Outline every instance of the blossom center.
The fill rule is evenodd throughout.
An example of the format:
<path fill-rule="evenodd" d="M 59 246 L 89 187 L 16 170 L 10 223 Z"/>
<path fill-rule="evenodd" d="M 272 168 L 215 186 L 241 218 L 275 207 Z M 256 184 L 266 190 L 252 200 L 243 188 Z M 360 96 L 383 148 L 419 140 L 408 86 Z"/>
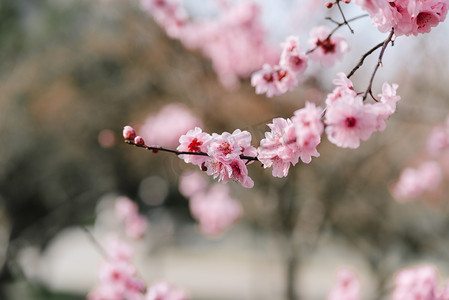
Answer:
<path fill-rule="evenodd" d="M 270 73 L 265 74 L 263 75 L 263 79 L 267 82 L 273 82 L 274 80 L 273 75 Z"/>
<path fill-rule="evenodd" d="M 231 145 L 228 142 L 224 142 L 222 143 L 218 146 L 218 150 L 225 154 L 226 155 L 230 154 L 231 152 L 232 154 L 232 149 Z"/>
<path fill-rule="evenodd" d="M 335 51 L 335 43 L 332 43 L 330 39 L 326 39 L 328 40 L 322 40 L 324 41 L 318 40 L 316 43 L 316 45 L 322 48 L 325 54 L 332 53 L 336 52 Z"/>
<path fill-rule="evenodd" d="M 352 117 L 347 117 L 345 121 L 346 126 L 351 128 L 355 126 L 357 122 L 356 118 Z"/>
<path fill-rule="evenodd" d="M 200 141 L 196 138 L 194 138 L 191 142 L 188 147 L 189 152 L 200 152 L 200 147 L 203 143 L 204 142 Z"/>

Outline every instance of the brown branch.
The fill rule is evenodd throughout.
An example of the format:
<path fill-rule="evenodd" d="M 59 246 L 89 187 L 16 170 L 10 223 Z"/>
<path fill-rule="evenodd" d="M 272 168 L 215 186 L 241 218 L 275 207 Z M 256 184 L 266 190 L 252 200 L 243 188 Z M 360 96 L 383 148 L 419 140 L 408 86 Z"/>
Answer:
<path fill-rule="evenodd" d="M 374 78 L 379 67 L 382 66 L 382 59 L 386 49 L 389 43 L 393 41 L 394 33 L 394 28 L 392 28 L 388 37 L 383 43 L 382 48 L 379 55 L 378 61 L 375 67 L 371 77 L 370 80 L 368 87 L 365 92 L 363 96 L 363 100 L 367 99 L 368 94 L 372 95 L 372 87 L 374 79 Z"/>
<path fill-rule="evenodd" d="M 343 23 L 345 26 L 346 24 L 352 34 L 354 34 L 354 31 L 350 26 L 347 20 L 346 19 L 342 9 L 340 5 L 340 1 L 342 0 L 337 0 L 336 3 L 341 14 L 344 22 Z"/>
<path fill-rule="evenodd" d="M 381 47 L 383 46 L 385 41 L 383 41 L 375 46 L 364 54 L 361 58 L 359 62 L 350 72 L 347 76 L 348 80 L 363 64 L 365 59 L 376 50 Z"/>
<path fill-rule="evenodd" d="M 190 155 L 205 156 L 209 156 L 207 153 L 199 151 L 199 152 L 178 151 L 177 150 L 169 149 L 157 146 L 153 146 L 141 145 L 135 144 L 133 141 L 129 140 L 125 140 L 124 142 L 130 145 L 133 145 L 140 148 L 145 148 L 143 149 L 149 150 L 155 153 L 159 151 L 167 152 L 172 153 L 178 156 L 181 155 Z M 240 158 L 244 160 L 253 161 L 258 161 L 257 157 L 250 156 L 240 155 Z"/>

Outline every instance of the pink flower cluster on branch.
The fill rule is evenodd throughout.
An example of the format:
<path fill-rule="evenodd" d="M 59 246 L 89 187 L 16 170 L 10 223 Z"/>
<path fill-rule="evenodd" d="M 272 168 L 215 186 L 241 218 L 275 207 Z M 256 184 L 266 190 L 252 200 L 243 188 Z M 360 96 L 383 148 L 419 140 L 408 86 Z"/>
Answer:
<path fill-rule="evenodd" d="M 369 13 L 373 24 L 382 32 L 387 32 L 394 28 L 396 35 L 416 35 L 422 33 L 426 33 L 430 32 L 431 28 L 436 26 L 445 20 L 449 5 L 448 0 L 355 0 L 356 3 Z"/>
<path fill-rule="evenodd" d="M 212 61 L 213 66 L 221 82 L 225 87 L 234 88 L 239 85 L 239 79 L 248 77 L 253 71 L 259 68 L 265 61 L 273 61 L 277 54 L 275 50 L 265 42 L 265 30 L 260 20 L 261 9 L 256 3 L 249 1 L 230 6 L 223 7 L 223 11 L 218 18 L 212 20 L 196 21 L 191 19 L 183 8 L 176 2 L 168 0 L 141 0 L 141 5 L 143 9 L 151 14 L 161 27 L 165 29 L 170 37 L 179 39 L 187 48 L 199 50 Z"/>
<path fill-rule="evenodd" d="M 320 157 L 317 148 L 321 141 L 321 136 L 325 130 L 328 140 L 340 147 L 347 148 L 358 148 L 361 140 L 367 140 L 373 132 L 385 130 L 386 126 L 385 122 L 396 109 L 396 105 L 400 98 L 396 93 L 397 85 L 384 83 L 382 92 L 379 96 L 380 100 L 372 104 L 363 103 L 363 98 L 355 91 L 352 83 L 343 73 L 339 73 L 338 78 L 333 82 L 338 86 L 326 97 L 327 110 L 307 102 L 305 107 L 296 111 L 291 119 L 275 118 L 268 126 L 272 132 L 266 132 L 257 149 L 251 145 L 251 133 L 237 129 L 232 133 L 225 132 L 221 134 L 204 132 L 198 127 L 189 131 L 179 138 L 179 145 L 176 150 L 172 150 L 155 146 L 147 146 L 141 137 L 137 136 L 131 127 L 125 126 L 123 133 L 126 142 L 156 152 L 160 150 L 174 153 L 186 162 L 196 165 L 209 175 L 225 183 L 231 180 L 240 182 L 243 187 L 250 188 L 254 186 L 253 180 L 249 177 L 247 165 L 257 160 L 261 162 L 265 168 L 273 167 L 272 175 L 276 177 L 284 177 L 288 175 L 290 165 L 296 165 L 300 158 L 303 163 L 310 163 L 313 157 Z M 325 120 L 321 119 L 325 112 Z"/>

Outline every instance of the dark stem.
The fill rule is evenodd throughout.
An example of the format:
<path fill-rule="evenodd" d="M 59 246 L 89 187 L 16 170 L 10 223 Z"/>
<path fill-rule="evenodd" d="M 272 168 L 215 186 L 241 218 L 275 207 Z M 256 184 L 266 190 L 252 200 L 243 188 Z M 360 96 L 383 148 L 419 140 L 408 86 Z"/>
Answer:
<path fill-rule="evenodd" d="M 394 32 L 394 28 L 392 28 L 388 37 L 383 43 L 383 45 L 380 52 L 377 64 L 376 65 L 370 80 L 368 87 L 365 92 L 363 96 L 363 100 L 365 100 L 367 98 L 368 94 L 372 94 L 372 87 L 374 79 L 374 78 L 379 67 L 382 66 L 382 59 L 386 49 L 389 43 L 393 40 Z"/>
<path fill-rule="evenodd" d="M 105 250 L 93 235 L 91 231 L 85 226 L 82 225 L 80 226 L 87 235 L 90 240 L 93 244 L 97 250 L 101 255 L 104 259 L 108 259 L 108 256 Z"/>
<path fill-rule="evenodd" d="M 342 24 L 347 25 L 347 26 L 352 34 L 354 34 L 354 31 L 350 26 L 347 20 L 346 19 L 342 9 L 341 10 L 340 1 L 341 0 L 337 0 L 336 3 L 342 16 L 344 23 Z"/>
<path fill-rule="evenodd" d="M 160 147 L 151 146 L 143 145 L 138 145 L 133 142 L 133 141 L 129 140 L 125 140 L 124 142 L 131 145 L 148 150 L 155 152 L 160 151 L 172 153 L 176 155 L 190 155 L 205 156 L 209 156 L 207 153 L 203 152 L 197 152 L 179 151 L 171 149 Z M 253 161 L 258 161 L 257 157 L 250 156 L 240 155 L 240 158 L 244 160 Z"/>
<path fill-rule="evenodd" d="M 348 80 L 363 64 L 365 59 L 370 55 L 376 50 L 384 45 L 384 41 L 378 44 L 367 52 L 362 56 L 359 62 L 350 72 L 347 76 Z"/>

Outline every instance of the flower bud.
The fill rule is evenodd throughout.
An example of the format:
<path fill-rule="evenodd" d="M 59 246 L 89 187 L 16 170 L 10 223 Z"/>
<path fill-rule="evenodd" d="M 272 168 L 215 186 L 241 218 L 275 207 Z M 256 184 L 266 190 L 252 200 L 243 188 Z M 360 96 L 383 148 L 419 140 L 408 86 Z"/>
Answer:
<path fill-rule="evenodd" d="M 140 136 L 136 136 L 134 139 L 134 144 L 138 146 L 144 146 L 145 144 L 144 139 Z"/>
<path fill-rule="evenodd" d="M 125 140 L 134 140 L 136 136 L 136 133 L 134 129 L 130 126 L 125 126 L 123 130 L 123 136 Z"/>
<path fill-rule="evenodd" d="M 331 2 L 326 2 L 325 4 L 326 8 L 330 9 L 333 5 L 333 3 Z"/>

